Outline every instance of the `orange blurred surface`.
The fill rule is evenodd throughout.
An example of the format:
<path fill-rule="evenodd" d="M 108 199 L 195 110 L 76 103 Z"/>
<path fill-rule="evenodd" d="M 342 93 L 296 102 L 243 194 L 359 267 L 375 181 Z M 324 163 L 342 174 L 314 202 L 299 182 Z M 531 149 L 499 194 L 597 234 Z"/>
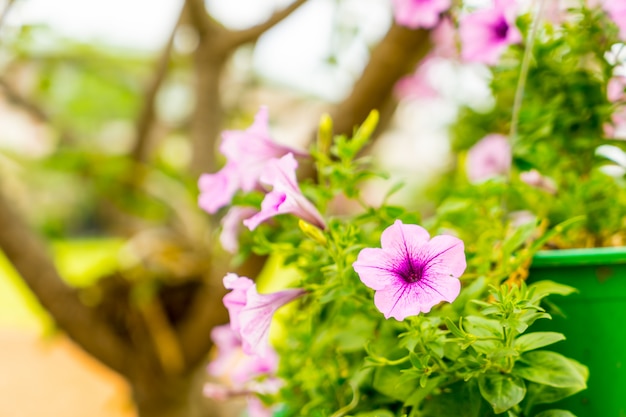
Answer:
<path fill-rule="evenodd" d="M 131 400 L 129 389 L 123 379 L 87 355 L 62 334 L 44 338 L 34 330 L 4 328 L 0 330 L 0 417 L 43 417 L 47 416 L 64 417 L 132 417 L 136 416 Z"/>

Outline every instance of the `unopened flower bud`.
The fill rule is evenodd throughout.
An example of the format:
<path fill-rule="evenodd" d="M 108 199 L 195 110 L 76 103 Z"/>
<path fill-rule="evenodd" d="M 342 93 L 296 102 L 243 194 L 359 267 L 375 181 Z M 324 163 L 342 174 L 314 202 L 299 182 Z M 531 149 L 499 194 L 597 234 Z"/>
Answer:
<path fill-rule="evenodd" d="M 323 232 L 317 227 L 309 223 L 299 219 L 299 227 L 304 233 L 306 235 L 323 246 L 327 245 L 327 240 Z"/>
<path fill-rule="evenodd" d="M 327 114 L 323 114 L 320 120 L 318 133 L 317 140 L 318 149 L 321 154 L 327 155 L 329 152 L 332 144 L 333 138 L 333 123 L 331 117 Z"/>

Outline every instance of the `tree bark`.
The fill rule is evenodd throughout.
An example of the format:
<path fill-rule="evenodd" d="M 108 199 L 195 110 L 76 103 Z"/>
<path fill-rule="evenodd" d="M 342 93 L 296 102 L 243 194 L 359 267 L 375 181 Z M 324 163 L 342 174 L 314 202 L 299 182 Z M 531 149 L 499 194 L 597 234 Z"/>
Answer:
<path fill-rule="evenodd" d="M 55 321 L 66 333 L 86 351 L 114 370 L 124 374 L 130 367 L 127 351 L 131 348 L 123 339 L 118 336 L 110 325 L 97 316 L 94 310 L 84 305 L 80 300 L 77 291 L 62 280 L 55 267 L 42 240 L 30 230 L 4 195 L 0 191 L 0 248 L 26 283 L 37 297 L 42 305 L 52 316 Z"/>
<path fill-rule="evenodd" d="M 196 103 L 193 115 L 191 128 L 192 150 L 191 171 L 196 174 L 207 172 L 213 172 L 217 170 L 216 141 L 222 129 L 224 116 L 220 86 L 220 82 L 227 56 L 217 57 L 210 47 L 200 46 L 196 52 L 195 61 L 195 79 Z"/>
<path fill-rule="evenodd" d="M 200 381 L 191 374 L 187 374 L 176 377 L 168 377 L 161 375 L 152 375 L 147 372 L 130 381 L 134 399 L 139 417 L 215 417 L 213 413 L 204 406 Z"/>

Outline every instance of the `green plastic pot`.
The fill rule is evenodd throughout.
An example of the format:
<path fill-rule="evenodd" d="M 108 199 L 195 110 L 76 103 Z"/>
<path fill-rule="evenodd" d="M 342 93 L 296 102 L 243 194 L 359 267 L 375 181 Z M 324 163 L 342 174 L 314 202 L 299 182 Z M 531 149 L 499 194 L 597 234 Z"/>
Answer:
<path fill-rule="evenodd" d="M 553 296 L 549 299 L 562 311 L 565 317 L 553 313 L 553 321 L 541 320 L 532 329 L 556 331 L 563 333 L 567 339 L 554 345 L 550 348 L 576 360 L 589 367 L 590 373 L 587 390 L 552 405 L 548 408 L 561 408 L 569 410 L 579 417 L 626 417 L 626 247 L 610 248 L 572 249 L 539 252 L 534 258 L 530 269 L 529 282 L 546 279 L 569 285 L 578 289 L 577 293 L 565 297 Z"/>

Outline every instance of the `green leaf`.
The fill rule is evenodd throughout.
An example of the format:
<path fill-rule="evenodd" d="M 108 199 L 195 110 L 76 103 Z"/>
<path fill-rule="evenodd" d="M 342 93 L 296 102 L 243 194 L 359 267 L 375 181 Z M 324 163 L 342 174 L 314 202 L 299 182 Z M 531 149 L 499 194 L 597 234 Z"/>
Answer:
<path fill-rule="evenodd" d="M 494 337 L 498 339 L 503 339 L 503 330 L 499 321 L 477 316 L 467 316 L 463 322 L 465 331 L 470 334 L 480 337 Z M 497 340 L 480 340 L 472 343 L 472 346 L 476 351 L 487 355 L 490 354 L 498 348 L 501 344 L 501 342 Z"/>
<path fill-rule="evenodd" d="M 526 388 L 524 382 L 521 378 L 512 375 L 496 374 L 483 374 L 478 379 L 480 392 L 483 397 L 492 407 L 496 414 L 502 413 L 520 403 L 523 399 L 526 393 Z"/>
<path fill-rule="evenodd" d="M 565 296 L 569 295 L 578 291 L 576 288 L 548 280 L 542 280 L 532 284 L 528 286 L 529 291 L 534 291 L 532 301 L 533 303 L 549 295 L 554 294 Z"/>
<path fill-rule="evenodd" d="M 587 368 L 577 362 L 558 353 L 550 351 L 532 351 L 523 355 L 521 360 L 517 361 L 514 368 L 514 374 L 530 381 L 555 387 L 569 387 L 582 389 L 586 388 L 586 381 L 588 376 L 588 372 Z"/>
<path fill-rule="evenodd" d="M 525 409 L 529 410 L 534 406 L 540 404 L 547 404 L 555 402 L 580 392 L 583 388 L 570 387 L 560 388 L 534 383 L 529 383 L 527 392 Z"/>
<path fill-rule="evenodd" d="M 503 338 L 503 331 L 502 326 L 498 320 L 489 319 L 479 316 L 467 316 L 463 322 L 465 331 L 472 334 L 483 337 L 494 337 Z"/>
<path fill-rule="evenodd" d="M 551 409 L 553 410 L 546 410 L 536 415 L 535 417 L 577 417 L 569 411 L 565 410 L 555 409 Z"/>
<path fill-rule="evenodd" d="M 355 417 L 394 417 L 393 413 L 387 410 L 376 410 L 374 411 L 362 412 L 355 415 Z"/>
<path fill-rule="evenodd" d="M 448 386 L 445 390 L 424 397 L 418 415 L 421 417 L 440 417 L 444 416 L 465 417 L 487 417 L 482 406 L 484 404 L 475 380 L 471 380 L 467 382 L 461 381 Z M 408 401 L 405 405 L 410 405 Z"/>
<path fill-rule="evenodd" d="M 558 342 L 558 341 L 565 340 L 565 336 L 563 334 L 555 332 L 535 332 L 523 335 L 517 338 L 514 343 L 515 348 L 520 352 L 524 352 L 540 348 Z"/>
<path fill-rule="evenodd" d="M 502 252 L 507 255 L 511 254 L 516 249 L 522 245 L 525 242 L 529 240 L 536 228 L 536 221 L 526 223 L 517 228 L 513 234 L 505 240 L 502 246 Z"/>
<path fill-rule="evenodd" d="M 418 382 L 414 376 L 407 375 L 401 372 L 401 368 L 396 366 L 383 366 L 376 369 L 374 376 L 373 383 L 374 388 L 381 393 L 387 396 L 400 401 L 405 401 L 419 387 Z"/>
<path fill-rule="evenodd" d="M 420 387 L 414 391 L 410 397 L 405 401 L 405 406 L 412 406 L 416 407 L 420 405 L 424 399 L 432 393 L 439 385 L 446 378 L 443 376 L 436 377 L 432 377 L 427 380 L 425 384 L 420 384 Z"/>
<path fill-rule="evenodd" d="M 465 333 L 458 327 L 456 325 L 449 317 L 444 317 L 444 321 L 447 327 L 453 335 L 460 338 L 464 338 L 465 337 Z"/>
<path fill-rule="evenodd" d="M 389 198 L 397 192 L 401 190 L 406 184 L 404 181 L 394 183 L 391 188 L 387 191 L 383 199 L 384 202 L 387 202 Z"/>

